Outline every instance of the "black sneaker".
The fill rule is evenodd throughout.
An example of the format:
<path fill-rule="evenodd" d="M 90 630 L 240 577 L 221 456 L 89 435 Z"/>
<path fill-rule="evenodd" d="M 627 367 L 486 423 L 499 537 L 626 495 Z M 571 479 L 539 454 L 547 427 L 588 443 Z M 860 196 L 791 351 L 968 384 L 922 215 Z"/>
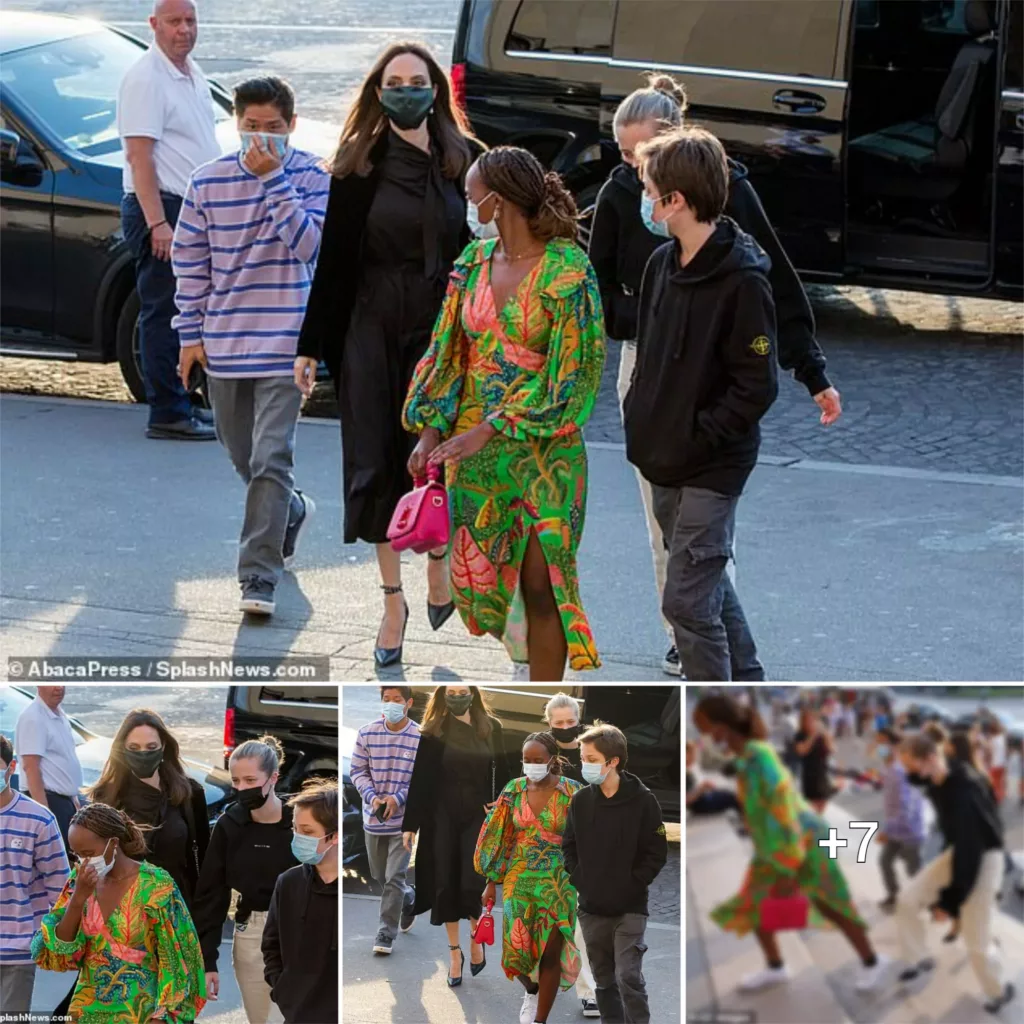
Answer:
<path fill-rule="evenodd" d="M 299 540 L 304 528 L 315 513 L 316 507 L 314 501 L 296 488 L 294 493 L 299 499 L 303 506 L 303 512 L 294 523 L 290 522 L 286 531 L 282 550 L 285 566 L 289 567 L 296 553 Z"/>
<path fill-rule="evenodd" d="M 904 983 L 912 981 L 921 974 L 931 970 L 936 966 L 935 960 L 931 958 L 926 958 L 914 966 L 903 971 L 899 976 L 899 981 Z"/>
<path fill-rule="evenodd" d="M 261 615 L 273 615 L 275 610 L 274 585 L 258 576 L 253 575 L 245 578 L 241 581 L 242 594 L 239 606 L 240 610 L 244 612 Z"/>
<path fill-rule="evenodd" d="M 152 424 L 147 427 L 146 436 L 152 439 L 164 439 L 198 441 L 216 440 L 216 435 L 213 426 L 203 422 L 193 415 L 189 418 L 166 424 Z"/>
<path fill-rule="evenodd" d="M 410 886 L 412 890 L 411 894 L 407 894 L 403 907 L 400 920 L 400 928 L 401 932 L 406 933 L 412 928 L 415 922 L 415 916 L 413 912 L 415 901 L 415 888 Z"/>
<path fill-rule="evenodd" d="M 1016 993 L 1015 986 L 1011 983 L 1007 983 L 1001 996 L 983 1004 L 985 1010 L 990 1013 L 994 1014 L 999 1012 L 1001 1008 L 1012 1000 Z"/>
<path fill-rule="evenodd" d="M 893 897 L 889 897 L 878 904 L 879 908 L 883 911 L 888 914 L 894 913 L 897 905 L 897 900 Z"/>
<path fill-rule="evenodd" d="M 390 955 L 393 948 L 393 939 L 384 929 L 380 929 L 375 940 L 373 947 L 374 954 Z"/>
<path fill-rule="evenodd" d="M 662 663 L 662 667 L 665 674 L 676 677 L 681 676 L 681 666 L 679 654 L 676 646 L 674 644 L 669 650 L 665 656 Z"/>
<path fill-rule="evenodd" d="M 581 999 L 582 1009 L 582 1014 L 584 1017 L 595 1018 L 600 1017 L 600 1011 L 596 1002 L 594 999 Z"/>

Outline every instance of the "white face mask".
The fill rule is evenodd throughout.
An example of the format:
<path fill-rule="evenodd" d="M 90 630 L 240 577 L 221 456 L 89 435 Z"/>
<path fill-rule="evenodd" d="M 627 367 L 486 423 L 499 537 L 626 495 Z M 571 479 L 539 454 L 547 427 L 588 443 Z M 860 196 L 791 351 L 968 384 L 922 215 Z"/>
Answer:
<path fill-rule="evenodd" d="M 110 863 L 105 862 L 106 846 L 103 854 L 86 859 L 81 862 L 83 868 L 91 864 L 95 869 L 99 879 L 103 879 L 112 869 L 114 860 L 112 854 Z M 109 847 L 109 840 L 107 845 Z"/>
<path fill-rule="evenodd" d="M 550 764 L 537 764 L 523 763 L 523 774 L 531 781 L 538 782 L 543 780 L 549 773 Z"/>
<path fill-rule="evenodd" d="M 479 204 L 467 199 L 467 225 L 475 236 L 482 240 L 498 237 L 499 233 L 496 221 L 496 210 L 490 221 L 485 224 L 480 223 L 479 207 L 495 194 L 492 190 Z"/>

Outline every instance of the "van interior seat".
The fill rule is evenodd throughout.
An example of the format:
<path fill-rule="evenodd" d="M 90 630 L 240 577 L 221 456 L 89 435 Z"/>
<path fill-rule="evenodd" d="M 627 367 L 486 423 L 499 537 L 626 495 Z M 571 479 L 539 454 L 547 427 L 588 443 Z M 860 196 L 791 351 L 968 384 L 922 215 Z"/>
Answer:
<path fill-rule="evenodd" d="M 965 26 L 971 37 L 961 47 L 941 90 L 933 113 L 874 132 L 851 141 L 850 157 L 858 162 L 860 173 L 867 176 L 886 195 L 914 195 L 934 199 L 946 198 L 956 190 L 971 150 L 975 109 L 988 69 L 992 67 L 997 46 L 996 30 L 996 3 L 992 0 L 968 0 L 964 9 Z"/>

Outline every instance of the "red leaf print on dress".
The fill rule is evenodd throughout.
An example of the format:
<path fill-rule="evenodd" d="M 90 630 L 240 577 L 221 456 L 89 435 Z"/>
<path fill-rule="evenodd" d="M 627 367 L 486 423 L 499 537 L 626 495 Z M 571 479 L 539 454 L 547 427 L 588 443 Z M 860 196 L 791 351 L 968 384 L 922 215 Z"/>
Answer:
<path fill-rule="evenodd" d="M 466 526 L 460 526 L 453 539 L 451 557 L 451 575 L 456 587 L 462 590 L 468 589 L 476 593 L 485 593 L 493 589 L 497 582 L 496 570 L 479 547 Z"/>
<path fill-rule="evenodd" d="M 521 951 L 530 952 L 532 945 L 530 934 L 525 924 L 521 918 L 516 918 L 511 929 L 510 938 L 510 943 L 513 948 Z"/>
<path fill-rule="evenodd" d="M 97 899 L 93 895 L 87 904 L 85 916 L 86 934 L 101 935 L 107 942 L 113 955 L 123 961 L 137 965 L 142 963 L 145 958 L 145 951 L 133 948 L 121 942 L 114 938 L 102 916 Z"/>

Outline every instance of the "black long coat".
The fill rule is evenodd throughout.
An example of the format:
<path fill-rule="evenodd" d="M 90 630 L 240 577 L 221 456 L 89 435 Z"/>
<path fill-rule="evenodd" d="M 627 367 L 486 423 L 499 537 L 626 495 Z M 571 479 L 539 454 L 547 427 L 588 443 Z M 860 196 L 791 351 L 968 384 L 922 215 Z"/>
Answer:
<path fill-rule="evenodd" d="M 445 746 L 443 736 L 422 735 L 418 747 L 402 826 L 404 832 L 419 832 L 415 869 L 416 901 L 414 911 L 415 915 L 431 910 L 436 886 L 436 866 L 434 862 L 434 844 L 442 765 Z M 505 749 L 503 730 L 499 719 L 491 718 L 492 731 L 489 741 L 492 753 L 490 773 L 493 777 L 492 801 L 496 799 L 512 777 L 509 757 Z"/>

